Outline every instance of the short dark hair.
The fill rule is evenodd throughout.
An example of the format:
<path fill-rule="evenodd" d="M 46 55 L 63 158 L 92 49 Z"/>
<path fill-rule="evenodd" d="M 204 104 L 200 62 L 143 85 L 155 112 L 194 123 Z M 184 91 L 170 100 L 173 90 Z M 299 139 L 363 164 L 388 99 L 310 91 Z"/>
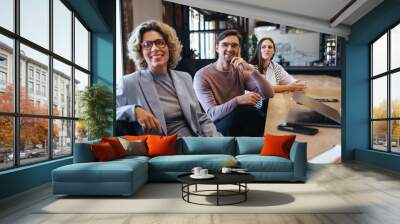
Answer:
<path fill-rule="evenodd" d="M 216 39 L 216 44 L 218 45 L 220 41 L 221 41 L 227 37 L 228 36 L 236 36 L 238 38 L 239 42 L 239 44 L 241 44 L 242 36 L 239 32 L 240 31 L 238 31 L 234 29 L 229 29 L 224 31 L 219 34 L 218 35 Z"/>

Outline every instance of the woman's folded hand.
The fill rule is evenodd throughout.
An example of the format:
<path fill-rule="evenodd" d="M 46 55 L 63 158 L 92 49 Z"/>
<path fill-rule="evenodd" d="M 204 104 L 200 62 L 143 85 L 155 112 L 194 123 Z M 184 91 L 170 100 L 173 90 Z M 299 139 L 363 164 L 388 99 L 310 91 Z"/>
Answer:
<path fill-rule="evenodd" d="M 144 109 L 140 107 L 136 107 L 135 110 L 135 115 L 137 120 L 142 127 L 146 130 L 159 130 L 160 132 L 162 131 L 161 128 L 160 124 L 158 120 L 153 114 L 146 111 Z"/>

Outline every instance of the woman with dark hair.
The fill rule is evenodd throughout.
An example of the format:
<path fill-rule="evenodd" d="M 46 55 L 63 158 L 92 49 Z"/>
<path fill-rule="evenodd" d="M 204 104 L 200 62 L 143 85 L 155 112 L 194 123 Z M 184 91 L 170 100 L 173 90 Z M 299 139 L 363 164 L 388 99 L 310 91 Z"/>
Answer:
<path fill-rule="evenodd" d="M 287 73 L 283 67 L 276 63 L 272 61 L 273 58 L 276 52 L 275 44 L 272 38 L 268 37 L 264 37 L 257 43 L 256 51 L 251 60 L 250 63 L 256 66 L 260 73 L 264 75 L 265 79 L 272 85 L 275 93 L 286 92 L 303 91 L 307 88 L 305 83 L 295 79 L 295 78 Z"/>

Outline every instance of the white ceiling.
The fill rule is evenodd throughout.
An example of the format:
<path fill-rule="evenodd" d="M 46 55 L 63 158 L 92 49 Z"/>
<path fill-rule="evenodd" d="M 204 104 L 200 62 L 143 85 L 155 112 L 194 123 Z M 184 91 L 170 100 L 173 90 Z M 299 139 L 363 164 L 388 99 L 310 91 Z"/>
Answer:
<path fill-rule="evenodd" d="M 384 0 L 356 0 L 334 20 L 335 15 L 342 9 L 353 0 L 246 0 L 166 0 L 168 1 L 209 10 L 240 16 L 290 26 L 323 33 L 333 34 L 347 38 L 351 31 L 350 26 L 374 8 L 380 4 Z"/>
<path fill-rule="evenodd" d="M 334 16 L 337 12 L 347 4 L 351 0 L 252 0 L 248 1 L 234 0 L 228 0 L 225 2 L 240 3 L 246 2 L 244 4 L 250 5 L 254 7 L 267 8 L 289 13 L 321 19 L 328 20 Z"/>

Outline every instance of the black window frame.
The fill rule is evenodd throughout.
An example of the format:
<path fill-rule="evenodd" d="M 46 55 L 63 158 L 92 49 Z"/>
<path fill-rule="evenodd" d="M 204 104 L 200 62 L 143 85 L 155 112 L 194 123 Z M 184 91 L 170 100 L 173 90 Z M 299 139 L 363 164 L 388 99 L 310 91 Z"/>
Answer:
<path fill-rule="evenodd" d="M 75 90 L 75 69 L 76 69 L 88 75 L 89 82 L 88 85 L 91 86 L 93 81 L 91 65 L 91 53 L 92 45 L 91 41 L 92 31 L 80 16 L 72 8 L 65 0 L 59 0 L 67 9 L 71 11 L 71 59 L 67 59 L 53 51 L 53 0 L 48 0 L 49 8 L 49 42 L 48 49 L 39 45 L 20 35 L 20 0 L 13 0 L 13 7 L 14 13 L 13 24 L 14 31 L 12 31 L 0 26 L 0 35 L 9 38 L 13 41 L 13 50 L 12 54 L 13 60 L 13 64 L 11 69 L 14 80 L 14 99 L 13 112 L 4 112 L 0 111 L 0 116 L 11 117 L 13 121 L 13 165 L 9 167 L 0 168 L 0 172 L 26 166 L 64 158 L 72 156 L 74 151 L 75 135 L 75 130 L 76 122 L 80 118 L 75 116 L 75 97 L 77 93 Z M 46 115 L 20 113 L 20 43 L 30 48 L 48 56 L 48 83 L 47 87 L 48 95 L 48 111 Z M 20 118 L 42 118 L 47 119 L 48 127 L 48 134 L 47 138 L 48 144 L 48 157 L 36 162 L 21 164 L 20 157 Z M 53 115 L 53 58 L 71 67 L 71 87 L 72 97 L 71 101 L 72 107 L 70 116 L 63 116 Z M 53 122 L 57 120 L 71 122 L 71 154 L 54 157 L 53 137 Z M 75 18 L 79 21 L 88 32 L 88 70 L 75 63 Z M 36 79 L 35 75 L 36 71 L 34 69 L 34 80 Z M 30 75 L 27 73 L 27 81 Z"/>
<path fill-rule="evenodd" d="M 398 155 L 400 152 L 392 152 L 392 133 L 391 121 L 400 121 L 400 117 L 392 117 L 391 104 L 392 104 L 391 95 L 391 77 L 400 71 L 400 67 L 395 68 L 391 70 L 391 30 L 396 27 L 400 25 L 400 20 L 399 20 L 386 29 L 368 44 L 369 50 L 369 149 L 375 151 L 384 152 Z M 386 77 L 387 95 L 387 107 L 386 118 L 373 118 L 373 81 L 377 79 L 382 77 Z M 375 75 L 373 73 L 373 44 L 386 34 L 387 36 L 387 64 L 386 71 Z M 386 128 L 387 128 L 386 135 L 387 135 L 386 142 L 386 151 L 374 148 L 373 123 L 377 121 L 387 121 Z"/>
<path fill-rule="evenodd" d="M 198 56 L 193 60 L 214 60 L 218 58 L 217 53 L 214 53 L 215 58 L 210 58 L 206 57 L 207 47 L 214 47 L 216 46 L 206 46 L 206 35 L 209 34 L 215 35 L 215 40 L 219 33 L 229 29 L 235 29 L 239 31 L 242 35 L 242 42 L 239 44 L 243 45 L 247 41 L 245 33 L 242 28 L 236 27 L 229 27 L 227 20 L 215 18 L 207 20 L 204 19 L 205 15 L 197 8 L 188 6 L 187 9 L 188 23 L 190 24 L 191 17 L 190 16 L 190 11 L 192 10 L 196 11 L 199 15 L 198 17 L 203 16 L 203 21 L 198 20 L 198 29 L 191 29 L 189 24 L 188 27 L 189 37 L 190 39 L 191 34 L 197 34 L 199 41 L 197 48 L 200 52 L 191 52 L 191 54 L 195 53 Z M 238 16 L 230 15 L 223 13 L 214 12 L 214 13 L 225 16 L 226 18 L 230 18 L 235 20 L 237 25 L 240 25 L 246 28 L 248 22 L 246 18 Z M 210 29 L 206 28 L 206 22 L 214 22 L 214 29 Z M 192 44 L 189 40 L 189 47 L 190 51 L 195 50 L 191 48 Z M 221 23 L 224 23 L 224 27 L 221 27 Z M 246 53 L 244 50 L 242 53 Z M 203 33 L 203 37 L 201 36 Z"/>

